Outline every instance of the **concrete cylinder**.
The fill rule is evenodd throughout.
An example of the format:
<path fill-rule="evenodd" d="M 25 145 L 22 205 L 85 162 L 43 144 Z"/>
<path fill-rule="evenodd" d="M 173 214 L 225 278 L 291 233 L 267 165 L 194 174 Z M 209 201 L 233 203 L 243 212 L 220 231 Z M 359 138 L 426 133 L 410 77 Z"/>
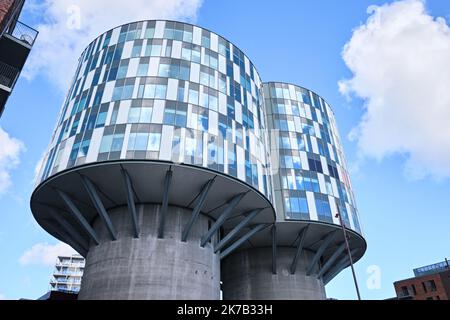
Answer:
<path fill-rule="evenodd" d="M 282 247 L 277 249 L 277 274 L 272 274 L 272 248 L 253 248 L 236 252 L 225 259 L 222 263 L 223 296 L 225 300 L 322 300 L 326 299 L 325 289 L 322 280 L 317 278 L 314 274 L 307 276 L 305 271 L 312 257 L 312 253 L 304 251 L 298 261 L 298 266 L 295 274 L 290 274 L 290 267 L 296 252 L 296 248 Z"/>
<path fill-rule="evenodd" d="M 94 223 L 94 229 L 100 237 L 100 244 L 96 246 L 91 244 L 86 260 L 86 265 L 79 295 L 79 300 L 169 300 L 173 299 L 190 300 L 196 299 L 203 300 L 216 300 L 220 298 L 220 260 L 218 255 L 214 253 L 212 245 L 217 241 L 217 234 L 203 249 L 200 245 L 200 239 L 207 231 L 212 221 L 205 216 L 200 215 L 193 227 L 187 242 L 181 242 L 181 234 L 192 214 L 192 210 L 176 207 L 169 207 L 166 214 L 164 238 L 159 240 L 158 233 L 161 205 L 138 205 L 140 233 L 137 239 L 133 237 L 132 221 L 127 207 L 121 207 L 110 211 L 109 215 L 117 231 L 117 240 L 113 241 L 102 220 L 98 218 Z"/>

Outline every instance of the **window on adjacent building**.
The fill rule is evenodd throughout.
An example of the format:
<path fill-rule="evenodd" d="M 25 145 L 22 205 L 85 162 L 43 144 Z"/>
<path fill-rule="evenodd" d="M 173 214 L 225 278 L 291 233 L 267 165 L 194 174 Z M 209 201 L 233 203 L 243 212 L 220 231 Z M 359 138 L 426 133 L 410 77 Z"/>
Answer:
<path fill-rule="evenodd" d="M 416 288 L 414 284 L 411 285 L 413 295 L 416 295 L 417 293 Z"/>
<path fill-rule="evenodd" d="M 423 284 L 425 289 L 426 287 L 425 292 L 435 292 L 437 290 L 436 285 L 434 280 L 430 280 L 423 282 Z"/>
<path fill-rule="evenodd" d="M 409 292 L 407 286 L 402 286 L 401 289 L 402 296 L 409 296 Z"/>
<path fill-rule="evenodd" d="M 425 283 L 426 282 L 422 282 L 422 286 L 425 293 L 429 291 L 427 291 L 427 287 Z"/>

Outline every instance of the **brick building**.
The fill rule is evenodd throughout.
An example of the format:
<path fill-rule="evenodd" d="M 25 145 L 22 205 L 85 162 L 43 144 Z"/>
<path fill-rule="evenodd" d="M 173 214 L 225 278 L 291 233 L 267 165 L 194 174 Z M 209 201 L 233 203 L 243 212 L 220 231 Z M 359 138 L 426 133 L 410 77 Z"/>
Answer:
<path fill-rule="evenodd" d="M 395 282 L 394 283 L 396 294 L 398 299 L 425 300 L 450 300 L 450 268 L 449 263 L 446 259 L 446 261 L 423 267 L 415 269 L 414 270 L 415 277 Z"/>
<path fill-rule="evenodd" d="M 23 5 L 24 1 L 5 0 L 1 0 L 3 1 L 0 1 L 0 33 L 3 33 L 3 30 L 7 27 L 8 23 L 8 21 L 10 21 L 13 16 L 15 12 L 20 12 L 21 7 L 20 9 L 17 5 Z"/>

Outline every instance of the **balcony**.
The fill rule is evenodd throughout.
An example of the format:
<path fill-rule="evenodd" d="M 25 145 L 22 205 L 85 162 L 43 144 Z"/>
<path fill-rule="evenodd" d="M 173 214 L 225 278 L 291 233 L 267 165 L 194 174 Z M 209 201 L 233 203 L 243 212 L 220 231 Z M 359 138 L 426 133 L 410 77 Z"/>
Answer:
<path fill-rule="evenodd" d="M 0 61 L 0 88 L 2 89 L 10 92 L 14 86 L 15 83 L 19 75 L 20 71 L 18 68 L 12 66 Z"/>
<path fill-rule="evenodd" d="M 23 67 L 28 56 L 30 51 L 34 44 L 38 35 L 38 31 L 20 22 L 16 22 L 13 27 L 3 34 L 0 40 L 0 61 L 8 64 L 21 70 Z"/>
<path fill-rule="evenodd" d="M 11 37 L 18 41 L 25 46 L 29 47 L 31 49 L 32 45 L 33 46 L 38 35 L 38 31 L 21 22 L 17 21 L 12 31 L 6 33 L 6 35 Z"/>
<path fill-rule="evenodd" d="M 8 98 L 12 91 L 19 75 L 25 64 L 31 49 L 35 42 L 38 34 L 38 32 L 32 28 L 20 22 L 17 22 L 0 37 L 0 117 L 3 112 L 4 107 Z"/>

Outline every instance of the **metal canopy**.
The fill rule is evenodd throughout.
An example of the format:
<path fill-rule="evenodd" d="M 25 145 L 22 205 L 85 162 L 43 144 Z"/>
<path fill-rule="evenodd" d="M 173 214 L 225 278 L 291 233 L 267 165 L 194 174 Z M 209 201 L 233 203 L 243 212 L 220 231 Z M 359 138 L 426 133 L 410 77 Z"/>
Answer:
<path fill-rule="evenodd" d="M 298 249 L 299 232 L 309 225 L 309 230 L 305 236 L 302 251 L 317 252 L 324 238 L 331 232 L 338 230 L 335 237 L 323 251 L 320 258 L 327 263 L 344 239 L 338 225 L 311 221 L 277 221 L 275 227 L 262 227 L 275 222 L 275 211 L 269 200 L 257 190 L 243 182 L 221 173 L 200 167 L 169 162 L 149 161 L 123 160 L 111 162 L 90 164 L 64 171 L 50 178 L 36 188 L 31 201 L 32 213 L 40 225 L 55 237 L 70 244 L 75 243 L 82 255 L 86 253 L 91 239 L 91 235 L 54 189 L 58 189 L 67 195 L 89 226 L 97 219 L 102 219 L 105 224 L 103 208 L 106 212 L 119 206 L 128 206 L 136 210 L 135 221 L 138 222 L 137 206 L 144 203 L 157 203 L 183 207 L 192 210 L 192 215 L 180 234 L 181 240 L 190 241 L 189 234 L 199 215 L 205 215 L 217 222 L 232 199 L 238 195 L 245 194 L 228 216 L 219 223 L 224 235 L 215 246 L 214 251 L 224 257 L 236 250 L 243 250 L 253 247 L 272 247 L 272 272 L 276 273 L 276 248 L 287 247 Z M 351 249 L 357 249 L 353 255 L 355 262 L 361 258 L 366 249 L 366 243 L 363 237 L 349 228 L 346 233 L 351 237 L 350 244 Z M 336 271 L 340 256 L 323 273 L 322 278 L 334 276 L 331 271 Z M 88 188 L 82 177 L 88 179 L 95 188 Z M 108 232 L 113 239 L 114 225 Z M 250 223 L 258 228 L 256 232 L 249 227 Z M 139 234 L 137 228 L 133 227 L 133 235 Z M 245 238 L 251 231 L 251 237 Z M 64 226 L 58 221 L 65 221 Z M 48 207 L 54 208 L 53 213 Z M 172 172 L 169 178 L 167 172 Z"/>
<path fill-rule="evenodd" d="M 199 214 L 205 215 L 217 222 L 222 215 L 219 226 L 225 230 L 224 236 L 240 224 L 252 210 L 258 209 L 259 213 L 253 217 L 252 224 L 273 223 L 275 220 L 275 212 L 269 200 L 259 191 L 239 180 L 209 169 L 188 165 L 156 161 L 120 160 L 122 161 L 89 164 L 64 171 L 48 179 L 36 188 L 32 196 L 31 205 L 32 212 L 38 223 L 53 217 L 46 208 L 53 207 L 57 212 L 73 229 L 79 236 L 87 241 L 91 237 L 97 240 L 91 231 L 94 221 L 100 217 L 108 225 L 108 216 L 103 214 L 119 206 L 128 206 L 133 227 L 132 233 L 136 238 L 139 234 L 137 205 L 148 203 L 161 203 L 163 213 L 165 205 L 184 207 L 193 210 L 192 220 L 184 229 L 181 237 L 188 241 L 189 232 Z M 67 195 L 75 202 L 79 213 L 79 217 L 75 216 L 65 200 L 57 194 L 56 189 Z M 222 217 L 226 204 L 235 197 L 246 194 L 236 203 L 227 215 Z M 62 235 L 51 230 L 46 231 L 61 240 L 67 242 Z M 115 233 L 112 223 L 109 232 L 112 239 Z M 162 235 L 164 220 L 159 227 L 159 235 Z M 203 243 L 209 237 L 209 233 L 204 236 Z M 235 232 L 234 238 L 239 237 L 239 233 Z M 86 222 L 81 223 L 80 217 Z"/>

